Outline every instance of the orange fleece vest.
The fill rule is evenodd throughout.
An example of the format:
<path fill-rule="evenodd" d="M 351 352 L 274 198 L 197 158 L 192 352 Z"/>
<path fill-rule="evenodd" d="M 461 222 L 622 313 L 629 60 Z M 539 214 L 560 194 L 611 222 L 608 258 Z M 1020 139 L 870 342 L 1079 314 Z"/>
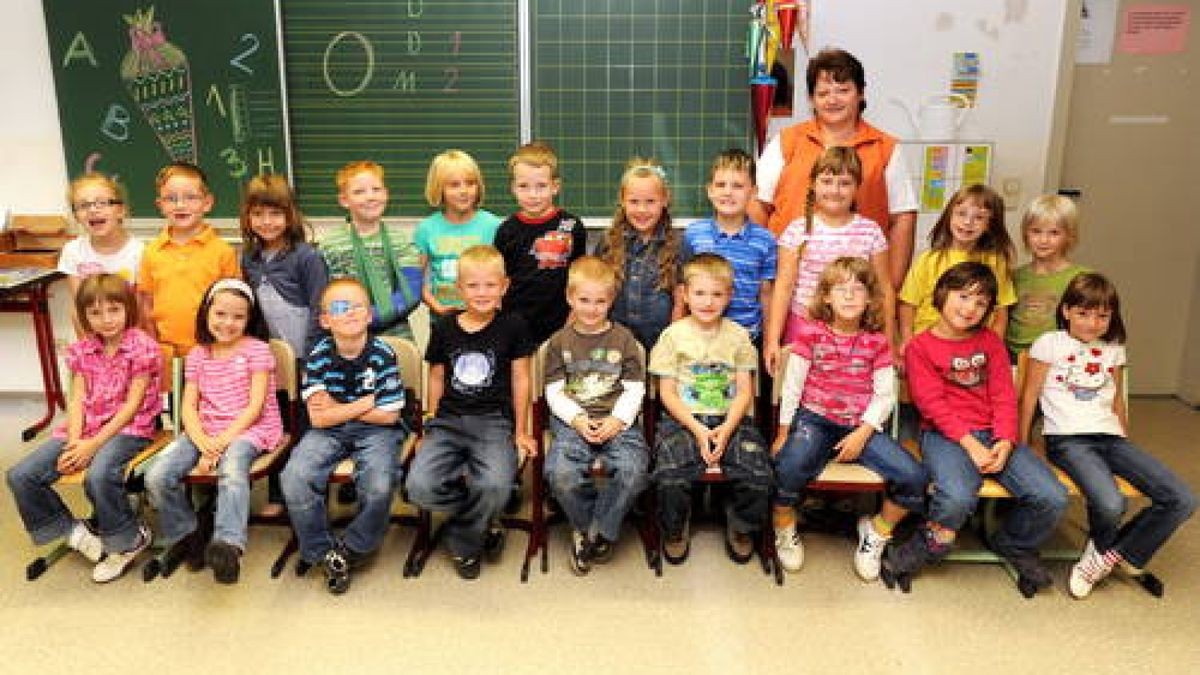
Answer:
<path fill-rule="evenodd" d="M 784 129 L 781 133 L 781 148 L 784 159 L 784 165 L 773 198 L 774 209 L 768 221 L 768 228 L 777 238 L 794 219 L 803 217 L 811 169 L 824 150 L 818 125 L 814 119 Z M 860 120 L 855 135 L 850 144 L 856 150 L 863 169 L 863 179 L 856 196 L 857 212 L 877 223 L 886 236 L 890 230 L 888 197 L 884 172 L 897 142 L 893 137 Z"/>

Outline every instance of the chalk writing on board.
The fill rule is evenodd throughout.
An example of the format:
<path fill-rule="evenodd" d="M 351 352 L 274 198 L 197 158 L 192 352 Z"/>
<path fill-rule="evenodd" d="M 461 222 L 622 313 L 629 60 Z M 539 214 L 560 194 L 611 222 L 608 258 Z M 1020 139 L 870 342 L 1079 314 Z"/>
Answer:
<path fill-rule="evenodd" d="M 374 65 L 374 50 L 369 40 L 359 32 L 344 31 L 334 36 L 327 45 L 323 56 L 322 69 L 325 82 L 330 91 L 339 97 L 350 97 L 362 92 L 368 85 L 373 77 Z M 354 87 L 347 89 L 340 87 L 334 83 L 330 68 L 330 57 L 334 49 L 345 39 L 352 39 L 360 44 L 364 53 L 365 65 L 361 78 Z"/>
<path fill-rule="evenodd" d="M 446 83 L 442 90 L 444 93 L 457 93 L 459 90 L 457 85 L 460 73 L 459 68 L 454 66 L 444 68 L 443 71 L 447 78 Z"/>
<path fill-rule="evenodd" d="M 124 142 L 128 140 L 130 135 L 129 126 L 131 119 L 129 112 L 124 107 L 114 103 L 115 104 L 111 104 L 105 116 L 100 128 L 101 133 L 113 140 L 119 142 Z"/>
<path fill-rule="evenodd" d="M 253 69 L 244 64 L 244 60 L 258 51 L 260 46 L 260 41 L 258 37 L 251 33 L 246 33 L 241 36 L 241 42 L 250 44 L 250 46 L 246 49 L 232 58 L 229 63 L 233 66 L 251 75 L 254 73 Z"/>
<path fill-rule="evenodd" d="M 99 66 L 93 50 L 85 35 L 81 32 L 77 32 L 71 42 L 64 54 L 62 66 L 66 68 L 77 58 L 85 58 L 94 69 Z"/>
<path fill-rule="evenodd" d="M 197 152 L 192 103 L 192 83 L 187 57 L 178 47 L 167 41 L 162 25 L 154 19 L 154 6 L 145 11 L 138 10 L 124 18 L 129 27 L 130 48 L 120 65 L 120 75 L 130 95 L 137 104 L 164 148 L 173 160 L 196 161 Z"/>

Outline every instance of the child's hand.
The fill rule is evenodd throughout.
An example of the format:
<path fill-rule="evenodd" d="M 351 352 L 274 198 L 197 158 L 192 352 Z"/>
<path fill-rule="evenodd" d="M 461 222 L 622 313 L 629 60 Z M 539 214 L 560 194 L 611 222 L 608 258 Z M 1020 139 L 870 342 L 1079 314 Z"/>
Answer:
<path fill-rule="evenodd" d="M 1003 470 L 1014 448 L 1011 442 L 1006 440 L 999 440 L 990 448 L 992 459 L 988 466 L 982 469 L 987 473 L 997 473 Z"/>
<path fill-rule="evenodd" d="M 993 460 L 993 453 L 992 449 L 985 446 L 972 436 L 968 434 L 964 439 L 960 440 L 960 446 L 965 450 L 972 461 L 981 473 L 988 473 L 987 469 Z"/>
<path fill-rule="evenodd" d="M 842 438 L 834 447 L 838 452 L 834 460 L 840 463 L 846 463 L 856 461 L 860 456 L 862 451 L 874 432 L 873 428 L 866 424 L 862 424 L 856 429 Z"/>
<path fill-rule="evenodd" d="M 600 420 L 595 420 L 592 424 L 593 440 L 589 441 L 595 444 L 602 444 L 607 442 L 625 429 L 625 424 L 619 419 L 610 415 Z"/>
<path fill-rule="evenodd" d="M 727 421 L 713 429 L 710 438 L 712 445 L 713 465 L 717 464 L 725 451 L 736 429 L 736 425 L 732 425 Z"/>
<path fill-rule="evenodd" d="M 768 372 L 772 378 L 778 378 L 783 354 L 782 350 L 778 344 L 764 344 L 763 349 L 763 357 L 764 363 Z"/>
<path fill-rule="evenodd" d="M 224 449 L 217 445 L 214 438 L 202 433 L 197 433 L 189 435 L 192 442 L 200 452 L 202 456 L 207 456 L 219 452 Z"/>
<path fill-rule="evenodd" d="M 592 437 L 593 435 L 593 421 L 584 413 L 579 413 L 571 422 L 571 426 L 583 439 L 589 443 L 593 443 Z"/>
<path fill-rule="evenodd" d="M 214 473 L 215 472 L 223 453 L 218 452 L 216 453 L 203 453 L 198 462 L 198 466 L 203 472 L 210 473 Z"/>
<path fill-rule="evenodd" d="M 518 454 L 518 461 L 523 462 L 527 459 L 537 457 L 538 451 L 536 440 L 530 435 L 526 433 L 518 433 L 514 435 L 515 444 Z"/>
<path fill-rule="evenodd" d="M 56 463 L 56 468 L 60 474 L 71 474 L 87 469 L 99 447 L 92 439 L 81 439 L 66 444 Z"/>
<path fill-rule="evenodd" d="M 713 450 L 713 431 L 697 421 L 691 431 L 695 439 L 702 459 L 707 466 L 715 466 L 719 461 L 719 455 L 714 455 Z"/>

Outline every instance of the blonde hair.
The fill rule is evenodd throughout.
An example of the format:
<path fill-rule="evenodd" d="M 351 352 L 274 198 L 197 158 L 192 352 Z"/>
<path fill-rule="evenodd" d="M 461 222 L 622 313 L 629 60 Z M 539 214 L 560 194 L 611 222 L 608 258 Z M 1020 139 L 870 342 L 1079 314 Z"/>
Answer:
<path fill-rule="evenodd" d="M 679 262 L 680 234 L 672 227 L 669 206 L 672 194 L 665 170 L 657 159 L 634 156 L 627 163 L 619 182 L 618 201 L 611 226 L 604 234 L 602 258 L 615 268 L 619 280 L 623 282 L 627 257 L 626 242 L 627 235 L 633 231 L 623 205 L 625 191 L 630 181 L 637 178 L 652 178 L 658 181 L 664 200 L 663 212 L 656 227 L 662 234 L 664 240 L 658 252 L 658 281 L 656 288 L 661 291 L 670 291 L 677 283 L 677 270 Z"/>
<path fill-rule="evenodd" d="M 385 178 L 385 172 L 383 167 L 379 163 L 368 160 L 354 161 L 346 164 L 338 170 L 335 176 L 335 182 L 339 192 L 343 191 L 351 179 L 358 174 L 363 172 L 370 173 L 376 177 L 380 182 L 384 182 Z"/>
<path fill-rule="evenodd" d="M 682 271 L 683 282 L 685 286 L 690 286 L 694 279 L 701 276 L 711 277 L 723 283 L 728 289 L 732 289 L 733 285 L 734 274 L 732 266 L 727 259 L 714 253 L 700 253 L 684 264 Z"/>
<path fill-rule="evenodd" d="M 202 191 L 206 194 L 210 193 L 207 177 L 203 170 L 198 166 L 189 162 L 175 161 L 160 169 L 156 176 L 156 191 L 161 191 L 166 183 L 174 176 L 183 176 L 197 181 L 200 185 Z"/>
<path fill-rule="evenodd" d="M 478 270 L 486 268 L 494 269 L 502 275 L 507 275 L 503 256 L 494 246 L 482 244 L 469 247 L 461 253 L 458 259 L 458 269 L 460 279 L 465 270 Z"/>
<path fill-rule="evenodd" d="M 1026 249 L 1030 250 L 1029 239 L 1029 231 L 1035 223 L 1040 222 L 1051 221 L 1062 227 L 1066 234 L 1066 245 L 1063 253 L 1068 253 L 1078 242 L 1078 232 L 1079 216 L 1077 207 L 1074 200 L 1064 196 L 1055 194 L 1046 194 L 1036 198 L 1029 204 L 1021 222 L 1022 239 Z"/>
<path fill-rule="evenodd" d="M 585 255 L 575 260 L 570 266 L 568 272 L 567 291 L 572 293 L 581 283 L 593 283 L 603 285 L 615 294 L 616 290 L 620 283 L 616 269 L 610 264 L 601 258 L 593 255 Z"/>
<path fill-rule="evenodd" d="M 75 209 L 75 194 L 89 184 L 95 184 L 107 189 L 112 193 L 117 201 L 125 207 L 126 216 L 130 214 L 128 193 L 125 187 L 115 177 L 99 172 L 93 171 L 80 175 L 69 183 L 66 195 L 68 206 L 73 213 Z"/>
<path fill-rule="evenodd" d="M 89 333 L 95 333 L 93 327 L 88 324 L 86 316 L 87 309 L 98 303 L 109 301 L 123 305 L 126 313 L 125 328 L 135 327 L 139 320 L 138 303 L 134 290 L 127 280 L 116 274 L 102 273 L 86 277 L 82 282 L 74 299 L 75 309 L 81 323 Z"/>
<path fill-rule="evenodd" d="M 883 296 L 877 276 L 871 263 L 866 258 L 842 256 L 827 264 L 819 278 L 809 306 L 810 318 L 828 324 L 834 321 L 834 313 L 826 299 L 834 286 L 848 280 L 857 281 L 867 287 L 868 297 L 867 306 L 860 320 L 861 329 L 871 332 L 881 332 L 883 328 Z"/>
<path fill-rule="evenodd" d="M 533 141 L 520 147 L 508 160 L 508 167 L 510 175 L 515 175 L 515 168 L 519 163 L 534 167 L 549 167 L 552 179 L 559 179 L 558 158 L 552 146 L 542 141 Z"/>
<path fill-rule="evenodd" d="M 811 234 L 813 230 L 813 218 L 815 206 L 815 186 L 818 176 L 827 173 L 837 175 L 848 174 L 853 177 L 857 187 L 862 185 L 862 165 L 856 151 L 852 147 L 835 146 L 826 149 L 813 165 L 810 171 L 804 210 L 806 233 Z M 852 213 L 858 208 L 856 200 L 851 206 Z"/>
<path fill-rule="evenodd" d="M 710 165 L 709 180 L 710 185 L 715 179 L 716 173 L 721 170 L 727 170 L 746 173 L 749 177 L 751 185 L 756 184 L 756 165 L 752 156 L 740 148 L 730 148 L 718 154 Z"/>
<path fill-rule="evenodd" d="M 427 202 L 431 207 L 440 208 L 443 202 L 446 178 L 447 174 L 456 171 L 466 173 L 470 179 L 474 180 L 478 187 L 478 192 L 474 206 L 476 209 L 484 202 L 485 190 L 484 180 L 479 166 L 472 156 L 462 150 L 450 149 L 435 156 L 430 165 L 424 194 Z"/>

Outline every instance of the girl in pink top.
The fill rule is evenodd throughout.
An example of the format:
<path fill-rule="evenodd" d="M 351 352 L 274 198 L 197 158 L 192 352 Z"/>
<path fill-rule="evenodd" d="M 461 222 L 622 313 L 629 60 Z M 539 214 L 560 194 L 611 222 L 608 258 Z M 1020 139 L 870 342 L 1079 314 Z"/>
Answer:
<path fill-rule="evenodd" d="M 149 529 L 139 524 L 125 494 L 125 478 L 130 461 L 149 444 L 155 433 L 155 419 L 160 411 L 161 352 L 155 340 L 137 328 L 138 308 L 134 292 L 125 279 L 113 274 L 98 274 L 83 280 L 75 297 L 75 310 L 86 329 L 86 337 L 67 348 L 67 364 L 72 374 L 67 422 L 46 442 L 8 471 L 7 480 L 24 523 L 34 542 L 40 545 L 65 537 L 68 544 L 96 564 L 92 578 L 99 583 L 115 579 L 152 540 Z M 61 476 L 85 471 L 84 488 L 93 506 L 96 533 L 83 520 L 75 519 L 52 487 Z"/>
<path fill-rule="evenodd" d="M 882 299 L 881 331 L 890 344 L 895 333 L 894 322 L 895 293 L 890 273 L 886 238 L 878 224 L 855 213 L 855 196 L 862 179 L 861 163 L 854 149 L 845 147 L 830 147 L 814 164 L 811 172 L 804 217 L 793 221 L 780 236 L 773 297 L 768 310 L 763 346 L 765 364 L 774 377 L 782 366 L 780 347 L 796 340 L 801 318 L 807 315 L 810 302 L 814 301 L 817 282 L 826 265 L 844 255 L 868 260 L 879 282 Z"/>
<path fill-rule="evenodd" d="M 159 512 L 162 540 L 168 548 L 167 559 L 198 559 L 203 541 L 182 479 L 194 469 L 203 472 L 219 472 L 214 535 L 203 554 L 218 583 L 236 583 L 240 568 L 239 560 L 246 544 L 250 492 L 249 471 L 258 454 L 275 450 L 284 434 L 275 394 L 275 363 L 266 341 L 267 329 L 252 289 L 243 281 L 228 278 L 217 281 L 208 290 L 197 314 L 196 344 L 185 360 L 185 384 L 181 409 L 184 434 L 163 453 L 147 474 L 146 481 L 152 502 Z"/>
<path fill-rule="evenodd" d="M 840 257 L 829 264 L 820 276 L 808 318 L 799 318 L 794 341 L 789 345 L 780 406 L 780 425 L 772 449 L 778 481 L 772 517 L 778 554 L 784 569 L 798 571 L 803 561 L 803 548 L 796 531 L 795 509 L 807 484 L 831 462 L 859 462 L 883 476 L 889 483 L 889 493 L 876 517 L 862 517 L 858 524 L 859 544 L 853 560 L 858 575 L 868 582 L 879 577 L 882 553 L 897 522 L 910 510 L 922 510 L 927 474 L 918 462 L 882 430 L 895 404 L 895 376 L 888 339 L 881 333 L 884 295 L 871 263 L 859 257 Z"/>

